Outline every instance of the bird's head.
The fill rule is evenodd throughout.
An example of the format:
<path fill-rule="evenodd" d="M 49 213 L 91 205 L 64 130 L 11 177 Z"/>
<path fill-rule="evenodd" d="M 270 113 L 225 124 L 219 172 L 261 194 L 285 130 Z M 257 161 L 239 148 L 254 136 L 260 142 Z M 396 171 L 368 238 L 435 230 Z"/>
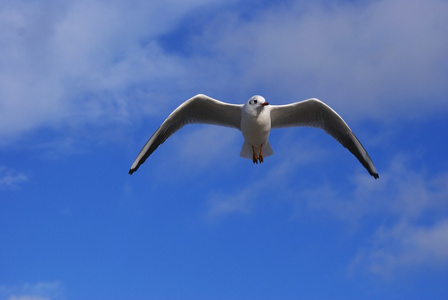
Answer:
<path fill-rule="evenodd" d="M 245 106 L 250 109 L 259 109 L 264 107 L 270 104 L 267 102 L 266 102 L 265 98 L 259 95 L 254 95 L 256 96 L 252 96 L 247 102 Z"/>

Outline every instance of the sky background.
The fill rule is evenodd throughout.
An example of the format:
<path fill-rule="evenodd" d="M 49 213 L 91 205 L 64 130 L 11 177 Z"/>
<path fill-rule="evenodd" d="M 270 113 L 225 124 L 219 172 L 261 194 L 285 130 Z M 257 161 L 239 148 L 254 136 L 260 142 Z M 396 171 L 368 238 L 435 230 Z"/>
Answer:
<path fill-rule="evenodd" d="M 158 299 L 448 299 L 448 0 L 329 1 L 143 0 L 72 0 L 0 0 L 0 300 Z M 375 181 L 354 157 L 323 131 L 311 128 L 291 128 L 271 131 L 270 142 L 275 153 L 260 166 L 238 156 L 244 139 L 236 129 L 190 124 L 169 139 L 131 176 L 127 173 L 139 150 L 173 109 L 199 92 L 229 103 L 243 104 L 254 94 L 262 95 L 272 104 L 283 104 L 315 97 L 327 103 L 343 117 L 366 148 L 378 170 L 380 178 Z"/>

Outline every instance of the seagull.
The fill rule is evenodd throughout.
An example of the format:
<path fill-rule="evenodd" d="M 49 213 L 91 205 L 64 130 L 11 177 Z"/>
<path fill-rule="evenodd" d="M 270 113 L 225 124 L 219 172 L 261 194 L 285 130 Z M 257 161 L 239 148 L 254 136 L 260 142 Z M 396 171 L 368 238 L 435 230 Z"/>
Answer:
<path fill-rule="evenodd" d="M 271 105 L 260 95 L 252 96 L 244 105 L 225 103 L 203 94 L 199 94 L 187 100 L 172 112 L 146 143 L 140 152 L 129 170 L 129 174 L 133 174 L 158 147 L 186 124 L 195 123 L 210 124 L 235 128 L 241 131 L 244 138 L 240 156 L 252 160 L 254 164 L 263 163 L 265 157 L 272 155 L 273 151 L 268 139 L 271 129 L 298 126 L 308 126 L 322 129 L 330 135 L 351 152 L 375 179 L 380 178 L 370 157 L 360 142 L 342 118 L 330 107 L 320 100 L 313 98 L 294 103 L 283 105 Z"/>

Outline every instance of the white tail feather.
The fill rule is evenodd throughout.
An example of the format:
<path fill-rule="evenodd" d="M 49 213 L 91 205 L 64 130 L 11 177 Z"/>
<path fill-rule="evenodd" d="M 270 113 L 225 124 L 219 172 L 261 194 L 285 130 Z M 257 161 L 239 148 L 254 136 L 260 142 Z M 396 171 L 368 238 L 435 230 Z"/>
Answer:
<path fill-rule="evenodd" d="M 240 154 L 241 157 L 247 158 L 252 160 L 253 158 L 253 152 L 252 147 L 248 142 L 244 141 Z M 263 157 L 267 157 L 273 154 L 274 153 L 268 140 L 262 147 Z M 256 154 L 258 155 L 260 151 L 260 147 L 254 147 Z"/>

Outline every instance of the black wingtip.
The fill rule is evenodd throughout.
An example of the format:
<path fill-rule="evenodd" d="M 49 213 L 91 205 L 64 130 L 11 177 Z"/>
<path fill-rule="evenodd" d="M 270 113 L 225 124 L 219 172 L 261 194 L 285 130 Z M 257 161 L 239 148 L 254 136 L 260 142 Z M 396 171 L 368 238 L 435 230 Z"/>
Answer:
<path fill-rule="evenodd" d="M 380 176 L 376 173 L 372 174 L 372 176 L 376 179 L 380 178 L 378 177 Z"/>
<path fill-rule="evenodd" d="M 128 173 L 131 175 L 135 172 L 135 169 L 130 169 Z"/>

